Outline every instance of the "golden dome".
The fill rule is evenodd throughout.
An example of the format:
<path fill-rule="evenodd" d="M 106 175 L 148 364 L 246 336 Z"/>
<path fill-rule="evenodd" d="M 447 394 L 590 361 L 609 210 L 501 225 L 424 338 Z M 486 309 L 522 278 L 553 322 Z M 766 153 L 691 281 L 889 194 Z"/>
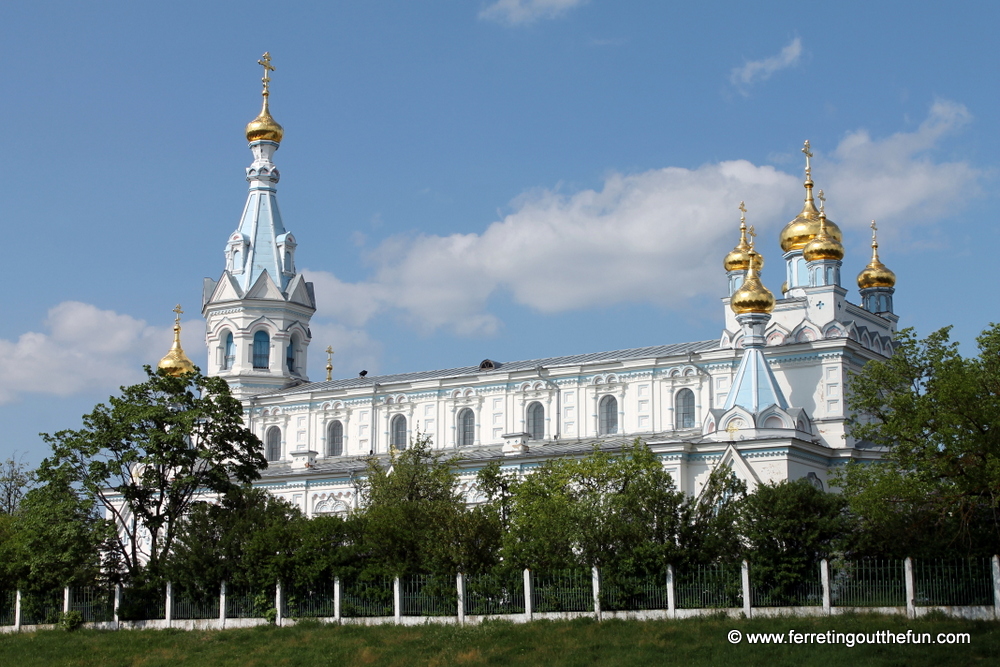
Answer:
<path fill-rule="evenodd" d="M 247 124 L 246 129 L 246 137 L 249 142 L 264 140 L 280 143 L 283 136 L 283 129 L 281 125 L 276 122 L 269 112 L 268 105 L 268 94 L 265 93 L 261 112 L 257 117 Z"/>
<path fill-rule="evenodd" d="M 750 262 L 749 255 L 751 247 L 747 239 L 747 229 L 745 219 L 745 206 L 743 201 L 740 205 L 741 214 L 740 235 L 740 240 L 733 250 L 728 253 L 724 259 L 723 264 L 726 271 L 745 271 L 749 269 Z M 763 264 L 763 257 L 757 256 L 758 268 L 762 268 Z"/>
<path fill-rule="evenodd" d="M 749 255 L 750 263 L 746 276 L 742 285 L 731 297 L 730 306 L 734 313 L 738 314 L 755 313 L 769 313 L 774 309 L 775 299 L 772 293 L 761 283 L 758 273 L 759 256 L 751 247 Z"/>
<path fill-rule="evenodd" d="M 876 233 L 877 229 L 876 222 L 872 220 L 871 227 L 873 231 L 872 240 L 872 258 L 868 265 L 859 273 L 857 280 L 860 289 L 864 289 L 878 287 L 890 288 L 894 287 L 896 280 L 896 275 L 881 262 L 878 253 L 878 246 Z"/>
<path fill-rule="evenodd" d="M 817 236 L 804 246 L 803 251 L 803 256 L 806 261 L 829 260 L 842 260 L 844 256 L 844 248 L 841 243 L 829 235 L 828 223 L 821 205 L 820 216 L 820 228 Z"/>
<path fill-rule="evenodd" d="M 176 377 L 196 371 L 195 366 L 182 349 L 180 338 L 181 327 L 180 324 L 180 315 L 182 312 L 179 305 L 174 310 L 176 314 L 175 323 L 173 328 L 174 336 L 173 344 L 167 354 L 162 358 L 158 364 L 158 368 L 165 371 L 170 376 Z"/>
<path fill-rule="evenodd" d="M 818 235 L 820 226 L 819 212 L 815 205 L 812 191 L 814 183 L 811 178 L 811 172 L 810 159 L 812 155 L 808 141 L 806 141 L 802 152 L 806 154 L 806 179 L 804 185 L 806 189 L 806 198 L 802 211 L 782 229 L 780 236 L 780 244 L 783 252 L 801 249 L 814 238 Z M 841 229 L 832 221 L 826 220 L 827 233 L 839 243 L 843 241 Z"/>

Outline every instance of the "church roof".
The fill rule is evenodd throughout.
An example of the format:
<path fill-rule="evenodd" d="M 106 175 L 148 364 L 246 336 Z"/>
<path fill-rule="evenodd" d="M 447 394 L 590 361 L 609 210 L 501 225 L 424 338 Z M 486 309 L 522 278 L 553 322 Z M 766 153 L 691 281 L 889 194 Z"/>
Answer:
<path fill-rule="evenodd" d="M 308 383 L 260 394 L 262 396 L 292 395 L 301 393 L 327 390 L 369 387 L 374 383 L 383 384 L 409 383 L 432 380 L 502 374 L 535 369 L 539 366 L 550 369 L 555 367 L 591 365 L 636 359 L 677 356 L 717 349 L 719 345 L 718 340 L 709 340 L 600 352 L 508 362 L 493 361 L 493 370 L 483 370 L 480 364 L 455 368 L 377 376 L 355 377 Z"/>

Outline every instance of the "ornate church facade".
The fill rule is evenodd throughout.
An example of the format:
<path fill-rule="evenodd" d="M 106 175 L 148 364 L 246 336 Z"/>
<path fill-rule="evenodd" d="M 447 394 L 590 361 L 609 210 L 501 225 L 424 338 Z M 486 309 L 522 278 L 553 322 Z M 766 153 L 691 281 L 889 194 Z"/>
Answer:
<path fill-rule="evenodd" d="M 657 454 L 681 491 L 697 494 L 712 468 L 726 464 L 752 488 L 761 482 L 803 478 L 826 487 L 830 471 L 850 460 L 871 460 L 879 455 L 846 435 L 845 382 L 867 362 L 890 354 L 898 318 L 893 311 L 894 275 L 880 261 L 873 227 L 872 258 L 858 276 L 857 304 L 840 281 L 844 257 L 840 228 L 825 216 L 821 189 L 815 197 L 807 141 L 803 210 L 783 229 L 779 238 L 787 281 L 778 300 L 759 282 L 763 260 L 741 215 L 739 242 L 722 262 L 730 284 L 723 301 L 723 331 L 718 339 L 519 361 L 485 359 L 443 370 L 332 379 L 328 359 L 326 380 L 310 381 L 306 373 L 315 301 L 314 289 L 295 268 L 296 239 L 284 226 L 275 196 L 280 174 L 273 160 L 284 134 L 268 108 L 270 59 L 265 55 L 263 109 L 245 130 L 253 160 L 246 172 L 250 190 L 239 224 L 225 242 L 225 267 L 218 279 L 205 278 L 202 312 L 207 323 L 208 374 L 225 378 L 244 406 L 246 423 L 264 444 L 268 467 L 257 484 L 297 505 L 306 515 L 343 511 L 358 504 L 358 481 L 369 455 L 387 456 L 391 449 L 406 449 L 420 433 L 435 447 L 455 454 L 469 501 L 476 501 L 475 473 L 490 460 L 509 469 L 524 472 L 552 457 L 585 455 L 595 448 L 615 450 L 639 437 Z"/>

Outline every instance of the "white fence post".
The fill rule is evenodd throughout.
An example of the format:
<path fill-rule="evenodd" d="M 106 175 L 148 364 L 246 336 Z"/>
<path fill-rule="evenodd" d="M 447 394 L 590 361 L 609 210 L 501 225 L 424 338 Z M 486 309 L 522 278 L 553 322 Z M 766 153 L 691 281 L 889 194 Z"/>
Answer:
<path fill-rule="evenodd" d="M 994 593 L 994 619 L 1000 619 L 1000 556 L 994 555 L 992 559 L 993 589 Z"/>
<path fill-rule="evenodd" d="M 667 604 L 668 618 L 675 618 L 676 616 L 675 578 L 674 568 L 672 564 L 668 564 L 667 567 L 666 579 L 667 589 Z"/>
<path fill-rule="evenodd" d="M 748 561 L 744 559 L 741 566 L 741 572 L 743 596 L 743 610 L 746 618 L 751 618 L 751 591 L 749 573 L 749 566 Z"/>
<path fill-rule="evenodd" d="M 120 615 L 119 617 L 120 610 L 122 590 L 121 584 L 116 584 L 114 590 L 113 613 L 113 620 L 117 629 L 120 629 Z"/>
<path fill-rule="evenodd" d="M 828 560 L 824 558 L 820 563 L 822 594 L 822 600 L 824 613 L 829 616 L 832 612 L 832 602 L 829 564 Z"/>
<path fill-rule="evenodd" d="M 913 562 L 911 558 L 907 557 L 904 562 L 906 601 L 906 609 L 907 617 L 912 619 L 916 617 L 915 598 L 915 582 L 914 577 Z"/>
<path fill-rule="evenodd" d="M 593 604 L 595 619 L 599 621 L 601 620 L 600 590 L 600 574 L 597 566 L 592 566 L 592 586 Z"/>
<path fill-rule="evenodd" d="M 275 596 L 276 618 L 275 622 L 276 626 L 281 627 L 283 620 L 282 610 L 283 608 L 283 594 L 281 581 L 279 579 L 276 583 Z"/>
<path fill-rule="evenodd" d="M 533 619 L 532 598 L 532 587 L 531 574 L 530 570 L 526 568 L 523 573 L 525 617 L 527 621 L 531 621 Z"/>
<path fill-rule="evenodd" d="M 401 624 L 402 613 L 401 586 L 400 578 L 398 576 L 394 578 L 393 590 L 394 596 L 394 615 L 396 624 Z"/>
<path fill-rule="evenodd" d="M 341 618 L 341 581 L 339 577 L 334 577 L 334 617 L 337 622 L 340 622 Z"/>
<path fill-rule="evenodd" d="M 167 627 L 171 627 L 173 614 L 173 600 L 172 582 L 168 581 L 166 585 L 165 614 L 165 620 Z"/>
<path fill-rule="evenodd" d="M 70 598 L 70 586 L 64 587 L 63 606 L 62 610 L 64 615 L 69 613 L 71 601 Z"/>
<path fill-rule="evenodd" d="M 19 632 L 21 627 L 22 605 L 22 595 L 20 589 L 16 590 L 15 609 L 15 617 L 14 626 L 15 632 Z"/>
<path fill-rule="evenodd" d="M 457 602 L 458 623 L 461 625 L 465 625 L 465 582 L 463 573 L 458 572 L 456 576 Z"/>
<path fill-rule="evenodd" d="M 220 606 L 219 617 L 220 628 L 225 629 L 227 599 L 226 582 L 222 581 L 220 585 L 219 606 Z"/>

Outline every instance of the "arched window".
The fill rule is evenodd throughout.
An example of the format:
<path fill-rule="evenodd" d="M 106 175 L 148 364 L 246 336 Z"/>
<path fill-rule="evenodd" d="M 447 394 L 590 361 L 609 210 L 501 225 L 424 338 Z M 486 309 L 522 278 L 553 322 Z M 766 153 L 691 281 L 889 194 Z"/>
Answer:
<path fill-rule="evenodd" d="M 270 344 L 269 335 L 263 330 L 255 332 L 253 340 L 253 368 L 258 369 L 269 369 Z"/>
<path fill-rule="evenodd" d="M 540 440 L 544 438 L 544 409 L 541 403 L 536 401 L 531 403 L 526 410 L 526 430 L 531 440 Z"/>
<path fill-rule="evenodd" d="M 343 425 L 341 421 L 337 420 L 330 423 L 327 430 L 327 456 L 341 456 L 343 453 Z"/>
<path fill-rule="evenodd" d="M 289 272 L 293 272 L 293 264 L 292 255 L 291 251 L 286 251 L 284 257 L 284 271 Z"/>
<path fill-rule="evenodd" d="M 468 408 L 464 408 L 458 413 L 456 426 L 457 430 L 457 444 L 461 447 L 473 445 L 475 436 L 475 416 L 472 410 Z"/>
<path fill-rule="evenodd" d="M 695 402 L 693 392 L 689 389 L 682 389 L 676 394 L 675 401 L 676 423 L 676 428 L 693 428 L 695 425 Z"/>
<path fill-rule="evenodd" d="M 396 415 L 391 419 L 390 434 L 390 445 L 397 450 L 405 450 L 407 443 L 407 427 L 405 415 Z"/>
<path fill-rule="evenodd" d="M 295 350 L 297 343 L 297 339 L 293 336 L 289 341 L 286 351 L 286 365 L 289 372 L 294 374 L 295 370 L 295 364 L 296 360 L 295 355 Z"/>
<path fill-rule="evenodd" d="M 227 370 L 231 369 L 235 360 L 235 352 L 234 337 L 232 332 L 227 332 L 225 337 L 222 369 Z"/>
<path fill-rule="evenodd" d="M 266 437 L 266 458 L 268 462 L 278 461 L 281 457 L 281 430 L 276 426 L 272 426 L 267 430 Z"/>
<path fill-rule="evenodd" d="M 617 434 L 618 430 L 618 404 L 617 399 L 613 396 L 609 395 L 602 398 L 599 404 L 599 435 Z"/>

